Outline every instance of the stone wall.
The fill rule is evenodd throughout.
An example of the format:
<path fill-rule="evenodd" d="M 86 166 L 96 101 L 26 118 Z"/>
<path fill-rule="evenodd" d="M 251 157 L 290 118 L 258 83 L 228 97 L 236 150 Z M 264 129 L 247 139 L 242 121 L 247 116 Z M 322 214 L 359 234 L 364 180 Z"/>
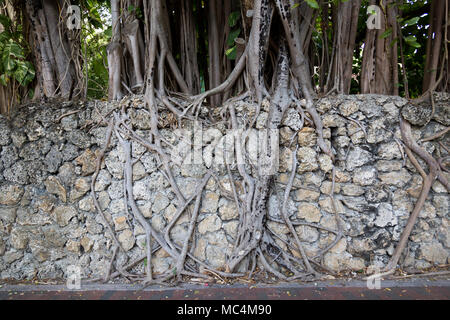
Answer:
<path fill-rule="evenodd" d="M 68 265 L 79 265 L 85 278 L 103 276 L 112 257 L 113 244 L 101 216 L 97 214 L 90 193 L 91 176 L 95 170 L 96 157 L 105 140 L 106 128 L 95 125 L 100 119 L 99 112 L 106 115 L 123 105 L 100 102 L 90 102 L 85 104 L 59 104 L 33 105 L 18 109 L 10 121 L 0 116 L 0 279 L 39 279 L 64 278 Z M 323 118 L 325 138 L 337 154 L 335 195 L 338 211 L 343 221 L 345 236 L 323 258 L 323 265 L 335 271 L 365 271 L 369 268 L 384 266 L 392 253 L 420 191 L 422 179 L 408 160 L 404 161 L 400 147 L 398 119 L 400 110 L 409 106 L 406 100 L 396 97 L 368 95 L 330 97 L 320 100 L 317 107 Z M 337 230 L 329 194 L 331 187 L 331 160 L 316 148 L 317 137 L 313 129 L 306 127 L 298 132 L 298 167 L 287 208 L 292 219 L 312 224 L 298 226 L 297 231 L 309 255 L 315 254 L 332 242 L 334 234 L 313 225 Z M 223 267 L 235 237 L 239 219 L 235 204 L 224 195 L 231 190 L 227 175 L 219 170 L 218 181 L 210 179 L 204 192 L 195 238 L 194 255 L 212 266 Z M 95 185 L 98 199 L 126 252 L 119 255 L 117 263 L 121 265 L 142 255 L 145 244 L 144 230 L 126 210 L 123 198 L 123 154 L 114 137 Z M 448 263 L 450 249 L 449 226 L 449 195 L 440 183 L 436 182 L 413 231 L 402 263 L 404 268 L 420 269 Z M 132 151 L 135 161 L 133 173 L 135 198 L 143 214 L 157 230 L 162 231 L 176 213 L 177 200 L 160 168 L 157 157 L 138 144 L 132 143 Z M 301 123 L 299 113 L 293 108 L 288 110 L 280 128 L 280 168 L 274 190 L 269 200 L 269 217 L 280 219 L 280 201 L 290 175 L 292 154 L 296 146 L 289 146 Z M 437 132 L 449 126 L 448 96 L 436 101 L 439 116 L 429 122 L 426 128 L 413 127 L 414 138 L 419 139 Z M 203 166 L 173 168 L 177 183 L 186 197 L 192 193 L 207 169 Z M 133 126 L 139 134 L 146 136 L 150 127 L 148 115 L 139 96 L 123 102 L 129 107 Z M 161 273 L 171 267 L 172 259 L 161 249 L 154 256 L 154 273 Z M 188 217 L 186 212 L 173 228 L 171 235 L 176 243 L 181 243 L 187 231 Z M 166 119 L 160 121 L 164 137 L 173 145 L 180 140 L 169 128 L 172 122 Z M 255 105 L 242 102 L 235 106 L 241 121 L 254 113 Z M 283 239 L 288 233 L 287 226 L 268 220 L 267 226 Z M 422 143 L 427 150 L 439 157 L 440 147 L 435 142 Z M 268 110 L 264 109 L 258 118 L 257 127 L 264 124 Z M 73 111 L 79 111 L 62 119 L 58 117 Z M 133 272 L 143 271 L 142 263 Z M 216 128 L 224 133 L 225 125 Z M 287 246 L 280 240 L 279 246 Z"/>

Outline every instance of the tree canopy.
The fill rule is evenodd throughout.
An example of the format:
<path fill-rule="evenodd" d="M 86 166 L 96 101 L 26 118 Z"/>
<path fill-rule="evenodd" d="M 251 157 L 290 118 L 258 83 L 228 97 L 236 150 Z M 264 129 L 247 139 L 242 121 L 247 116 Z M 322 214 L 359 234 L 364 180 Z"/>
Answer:
<path fill-rule="evenodd" d="M 148 61 L 150 18 L 149 1 L 135 0 L 110 1 L 106 0 L 57 1 L 39 0 L 1 0 L 0 5 L 0 76 L 2 111 L 6 112 L 14 104 L 34 99 L 57 97 L 79 99 L 103 99 L 111 89 L 111 74 L 115 72 L 108 65 L 108 50 L 113 53 L 112 42 L 119 43 L 122 50 L 120 61 L 123 66 L 116 88 L 123 94 L 142 91 Z M 288 12 L 299 16 L 298 30 L 315 93 L 324 94 L 334 91 L 340 93 L 375 93 L 394 94 L 409 97 L 418 97 L 440 80 L 436 90 L 448 91 L 448 40 L 443 39 L 448 32 L 447 1 L 409 0 L 396 1 L 354 0 L 350 1 L 334 0 L 290 1 Z M 167 63 L 172 71 L 164 81 L 169 90 L 195 94 L 216 87 L 229 76 L 249 39 L 253 1 L 237 0 L 218 1 L 190 0 L 182 1 L 169 0 L 161 2 L 164 21 L 165 47 Z M 379 5 L 383 22 L 380 30 L 368 30 L 366 23 L 371 13 L 367 10 L 370 5 Z M 81 30 L 68 30 L 68 5 L 78 5 L 81 10 Z M 273 72 L 278 43 L 269 42 L 264 80 L 268 83 Z M 235 91 L 211 97 L 211 103 L 216 104 L 239 91 L 236 87 Z M 117 28 L 113 30 L 112 25 L 114 18 Z M 270 32 L 276 34 L 275 27 Z M 114 39 L 114 31 L 118 32 Z"/>

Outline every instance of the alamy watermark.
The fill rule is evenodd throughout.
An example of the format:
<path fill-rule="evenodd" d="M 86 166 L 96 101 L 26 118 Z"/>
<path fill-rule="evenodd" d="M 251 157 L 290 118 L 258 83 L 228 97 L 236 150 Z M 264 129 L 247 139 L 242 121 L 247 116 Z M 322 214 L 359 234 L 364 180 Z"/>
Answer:
<path fill-rule="evenodd" d="M 376 267 L 371 268 L 374 272 L 375 273 L 371 275 L 366 278 L 366 285 L 369 290 L 374 290 L 374 289 L 378 290 L 381 289 L 381 283 L 382 273 L 380 272 L 380 268 Z"/>
<path fill-rule="evenodd" d="M 369 5 L 367 9 L 368 18 L 366 24 L 368 29 L 372 30 L 374 29 L 378 29 L 376 30 L 382 29 L 382 11 L 380 7 L 376 5 Z"/>
<path fill-rule="evenodd" d="M 70 290 L 77 290 L 81 289 L 81 267 L 76 265 L 69 265 L 66 270 L 67 279 L 66 284 L 67 288 Z"/>
<path fill-rule="evenodd" d="M 67 10 L 67 16 L 68 14 L 67 23 L 67 28 L 72 31 L 73 30 L 80 30 L 81 28 L 81 10 L 79 6 L 77 5 L 70 5 Z"/>
<path fill-rule="evenodd" d="M 378 29 L 376 30 L 382 29 L 382 10 L 379 6 L 375 5 L 370 5 L 367 9 L 368 18 L 366 24 L 368 29 L 372 30 L 373 29 Z M 77 5 L 69 5 L 67 11 L 68 16 L 67 21 L 67 28 L 70 30 L 77 30 L 81 29 L 81 8 Z"/>

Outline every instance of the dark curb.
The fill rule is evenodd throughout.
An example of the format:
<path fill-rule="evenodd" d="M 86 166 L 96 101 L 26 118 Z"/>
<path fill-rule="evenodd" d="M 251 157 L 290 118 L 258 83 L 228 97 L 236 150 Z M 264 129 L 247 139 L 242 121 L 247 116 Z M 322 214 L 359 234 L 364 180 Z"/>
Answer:
<path fill-rule="evenodd" d="M 151 286 L 142 289 L 141 285 L 113 284 L 82 284 L 80 290 L 70 290 L 64 285 L 32 285 L 28 284 L 10 285 L 4 284 L 0 289 L 0 300 L 138 300 L 142 299 L 149 300 L 300 300 L 304 299 L 311 300 L 409 300 L 413 299 L 424 300 L 448 300 L 450 296 L 450 279 L 431 280 L 427 279 L 410 279 L 406 280 L 381 280 L 379 289 L 369 289 L 366 281 L 351 280 L 347 281 L 341 280 L 311 283 L 283 283 L 275 285 L 243 285 L 239 284 L 227 285 L 209 284 L 199 285 L 187 284 L 175 287 Z"/>

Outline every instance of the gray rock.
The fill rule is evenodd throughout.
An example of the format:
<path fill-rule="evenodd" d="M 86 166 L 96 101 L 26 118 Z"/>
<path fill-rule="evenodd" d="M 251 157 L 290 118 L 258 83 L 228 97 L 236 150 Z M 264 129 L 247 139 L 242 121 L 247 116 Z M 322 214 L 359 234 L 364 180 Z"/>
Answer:
<path fill-rule="evenodd" d="M 356 168 L 360 167 L 367 164 L 373 160 L 373 158 L 371 153 L 359 147 L 356 147 L 351 149 L 348 155 L 346 166 L 348 171 L 352 171 Z"/>
<path fill-rule="evenodd" d="M 1 220 L 6 223 L 12 223 L 15 221 L 16 217 L 17 208 L 13 207 L 0 207 L 0 220 Z"/>
<path fill-rule="evenodd" d="M 11 134 L 11 138 L 13 143 L 15 147 L 20 148 L 24 145 L 23 144 L 27 141 L 27 138 L 25 134 L 21 131 L 13 131 Z"/>
<path fill-rule="evenodd" d="M 132 174 L 133 178 L 133 181 L 136 181 L 141 179 L 147 175 L 143 164 L 139 161 L 133 165 L 133 170 Z"/>
<path fill-rule="evenodd" d="M 57 195 L 62 202 L 66 202 L 67 200 L 67 194 L 66 190 L 58 178 L 54 176 L 50 176 L 44 183 L 48 193 Z"/>
<path fill-rule="evenodd" d="M 6 180 L 10 182 L 23 185 L 28 184 L 29 180 L 29 165 L 23 161 L 19 161 L 14 163 L 11 167 L 4 170 L 3 175 L 5 179 Z"/>
<path fill-rule="evenodd" d="M 347 207 L 352 210 L 359 212 L 365 212 L 370 211 L 372 207 L 368 205 L 366 199 L 363 197 L 346 197 L 341 200 L 344 204 Z"/>
<path fill-rule="evenodd" d="M 379 227 L 394 226 L 398 224 L 397 218 L 394 213 L 393 210 L 392 205 L 388 203 L 382 203 L 378 206 L 377 211 L 377 216 L 375 222 L 374 220 L 375 225 Z"/>
<path fill-rule="evenodd" d="M 26 125 L 26 133 L 29 140 L 30 141 L 35 141 L 44 136 L 45 135 L 45 131 L 44 129 L 38 122 L 34 121 L 28 121 Z"/>
<path fill-rule="evenodd" d="M 391 102 L 383 105 L 383 110 L 386 116 L 385 117 L 390 123 L 394 123 L 398 121 L 398 118 L 400 110 L 399 109 L 395 103 Z"/>
<path fill-rule="evenodd" d="M 129 251 L 130 250 L 134 247 L 135 243 L 135 238 L 132 231 L 129 229 L 127 229 L 123 231 L 118 235 L 118 239 L 122 246 L 122 247 L 125 251 Z"/>
<path fill-rule="evenodd" d="M 24 190 L 22 186 L 9 184 L 5 184 L 0 186 L 0 205 L 14 205 L 18 203 L 21 199 L 24 193 Z"/>
<path fill-rule="evenodd" d="M 378 147 L 378 151 L 377 155 L 382 159 L 388 160 L 397 159 L 401 159 L 402 157 L 401 150 L 400 152 L 399 145 L 395 142 L 391 142 L 387 143 L 381 144 Z"/>
<path fill-rule="evenodd" d="M 295 229 L 300 239 L 300 240 L 305 241 L 311 243 L 315 242 L 319 237 L 319 235 L 318 231 L 314 228 L 308 226 L 304 226 L 303 225 L 295 227 Z"/>
<path fill-rule="evenodd" d="M 95 191 L 98 192 L 105 190 L 107 187 L 111 185 L 112 181 L 112 180 L 111 176 L 107 170 L 102 169 L 97 177 L 95 185 Z"/>
<path fill-rule="evenodd" d="M 153 173 L 157 168 L 157 161 L 155 156 L 153 153 L 147 152 L 140 159 L 145 169 L 146 173 Z"/>
<path fill-rule="evenodd" d="M 119 180 L 123 178 L 123 170 L 124 166 L 122 162 L 122 161 L 119 160 L 116 150 L 115 152 L 111 151 L 105 158 L 105 163 L 107 168 L 109 172 L 114 178 L 119 179 Z"/>
<path fill-rule="evenodd" d="M 324 255 L 324 265 L 328 268 L 334 271 L 338 272 L 344 270 L 363 270 L 365 267 L 364 259 L 352 257 L 348 252 L 338 253 L 329 252 Z"/>
<path fill-rule="evenodd" d="M 56 208 L 55 209 L 53 213 L 55 217 L 57 223 L 62 227 L 66 226 L 72 218 L 76 216 L 77 212 L 73 207 L 69 206 L 60 206 Z"/>
<path fill-rule="evenodd" d="M 23 252 L 19 251 L 8 251 L 10 252 L 6 252 L 3 257 L 3 261 L 8 264 L 10 264 L 22 258 L 23 256 Z"/>
<path fill-rule="evenodd" d="M 214 215 L 209 215 L 199 223 L 198 228 L 199 233 L 204 234 L 208 232 L 214 232 L 220 229 L 222 225 L 222 222 L 218 216 Z"/>
<path fill-rule="evenodd" d="M 375 183 L 376 179 L 377 172 L 375 168 L 371 167 L 361 167 L 363 168 L 359 168 L 355 169 L 353 179 L 353 183 L 354 183 L 361 186 L 366 186 L 371 185 Z"/>
<path fill-rule="evenodd" d="M 303 129 L 298 132 L 298 142 L 301 147 L 314 147 L 317 143 L 317 135 L 314 128 L 304 127 Z"/>
<path fill-rule="evenodd" d="M 223 220 L 230 220 L 235 219 L 239 217 L 239 213 L 236 207 L 236 206 L 235 202 L 233 202 L 222 197 L 219 201 L 219 210 L 220 218 Z"/>
<path fill-rule="evenodd" d="M 26 248 L 29 240 L 28 235 L 25 229 L 16 227 L 11 231 L 10 242 L 11 246 L 15 249 L 17 250 L 21 250 Z"/>
<path fill-rule="evenodd" d="M 143 130 L 147 130 L 151 129 L 151 125 L 149 113 L 141 109 L 130 109 L 129 114 L 129 115 L 133 128 Z"/>
<path fill-rule="evenodd" d="M 151 200 L 151 191 L 149 187 L 149 178 L 135 182 L 133 185 L 133 193 L 136 200 L 147 200 L 147 201 Z"/>
<path fill-rule="evenodd" d="M 447 127 L 450 126 L 450 95 L 447 93 L 441 92 L 437 93 L 438 92 L 434 93 L 435 105 L 436 109 L 433 118 L 436 121 Z"/>
<path fill-rule="evenodd" d="M 11 143 L 11 131 L 7 122 L 5 118 L 2 116 L 0 119 L 0 146 L 5 146 Z"/>
<path fill-rule="evenodd" d="M 444 264 L 448 263 L 447 259 L 448 261 L 449 254 L 447 250 L 443 248 L 442 244 L 438 242 L 433 242 L 429 243 L 425 243 L 420 246 L 420 254 L 419 258 L 420 258 L 424 259 L 434 264 Z"/>
<path fill-rule="evenodd" d="M 379 117 L 382 115 L 382 107 L 378 104 L 370 100 L 369 100 L 365 103 L 360 104 L 359 108 L 364 114 L 366 116 L 370 119 L 370 118 Z"/>
<path fill-rule="evenodd" d="M 299 114 L 295 109 L 291 108 L 289 108 L 285 113 L 282 121 L 282 125 L 290 127 L 292 130 L 297 131 L 301 129 L 300 125 L 301 123 L 301 119 Z"/>
<path fill-rule="evenodd" d="M 308 203 L 304 202 L 306 203 L 300 203 L 299 207 L 298 205 L 298 210 L 297 217 L 301 219 L 305 219 L 308 222 L 319 222 L 322 216 L 320 212 L 319 208 L 312 204 Z"/>
<path fill-rule="evenodd" d="M 400 171 L 403 166 L 403 165 L 402 161 L 386 160 L 378 160 L 375 165 L 377 170 L 383 172 Z"/>
<path fill-rule="evenodd" d="M 69 162 L 65 162 L 59 169 L 59 171 L 57 177 L 59 180 L 64 186 L 71 187 L 74 182 L 75 178 L 75 168 L 73 164 Z"/>
<path fill-rule="evenodd" d="M 1 149 L 0 158 L 3 163 L 4 168 L 8 168 L 12 165 L 19 159 L 18 155 L 17 148 L 13 146 L 5 146 Z"/>
<path fill-rule="evenodd" d="M 386 129 L 385 119 L 383 118 L 378 118 L 371 122 L 367 131 L 367 142 L 373 144 L 382 142 L 387 140 L 391 138 L 392 134 L 392 133 L 387 130 Z"/>
<path fill-rule="evenodd" d="M 116 181 L 111 181 L 111 183 L 107 190 L 108 193 L 110 198 L 114 200 L 123 198 L 124 194 L 123 191 L 124 185 L 123 181 L 118 181 L 114 180 Z"/>
<path fill-rule="evenodd" d="M 167 196 L 161 193 L 157 193 L 152 204 L 152 211 L 156 213 L 158 213 L 165 209 L 170 204 L 170 200 L 167 197 Z"/>
<path fill-rule="evenodd" d="M 401 113 L 404 119 L 411 123 L 412 124 L 418 126 L 422 126 L 429 122 L 431 118 L 432 114 L 432 110 L 431 105 L 421 105 L 419 106 L 411 104 L 408 104 L 401 109 Z"/>
<path fill-rule="evenodd" d="M 61 123 L 62 128 L 66 131 L 71 131 L 77 128 L 78 126 L 77 116 L 75 114 L 73 115 L 67 116 L 61 119 L 60 123 Z"/>
<path fill-rule="evenodd" d="M 385 184 L 392 185 L 402 188 L 403 187 L 410 181 L 412 177 L 410 173 L 405 169 L 403 168 L 401 171 L 382 173 L 379 175 L 379 179 Z"/>
<path fill-rule="evenodd" d="M 61 152 L 63 158 L 61 159 L 65 162 L 70 161 L 74 159 L 78 156 L 78 147 L 70 143 L 66 143 L 63 148 Z"/>
<path fill-rule="evenodd" d="M 69 142 L 74 145 L 82 149 L 86 149 L 90 147 L 91 145 L 91 140 L 89 136 L 85 133 L 81 131 L 70 131 L 72 132 L 68 132 L 66 136 Z"/>
<path fill-rule="evenodd" d="M 341 188 L 342 191 L 341 191 L 343 195 L 350 196 L 359 196 L 365 193 L 365 189 L 360 186 L 353 184 L 343 184 Z"/>
<path fill-rule="evenodd" d="M 0 238 L 0 256 L 3 256 L 6 250 L 6 243 L 2 240 L 4 239 Z"/>
<path fill-rule="evenodd" d="M 317 154 L 315 150 L 309 147 L 302 147 L 297 151 L 297 155 L 298 163 L 297 172 L 300 173 L 317 170 L 319 166 L 317 159 Z"/>
<path fill-rule="evenodd" d="M 45 161 L 46 167 L 48 172 L 53 173 L 57 172 L 59 167 L 61 164 L 63 160 L 63 156 L 56 146 L 53 146 L 47 155 L 46 154 Z"/>
<path fill-rule="evenodd" d="M 210 192 L 206 192 L 205 196 L 203 199 L 201 208 L 201 212 L 204 212 L 213 213 L 217 212 L 219 200 L 219 195 L 216 193 Z"/>

